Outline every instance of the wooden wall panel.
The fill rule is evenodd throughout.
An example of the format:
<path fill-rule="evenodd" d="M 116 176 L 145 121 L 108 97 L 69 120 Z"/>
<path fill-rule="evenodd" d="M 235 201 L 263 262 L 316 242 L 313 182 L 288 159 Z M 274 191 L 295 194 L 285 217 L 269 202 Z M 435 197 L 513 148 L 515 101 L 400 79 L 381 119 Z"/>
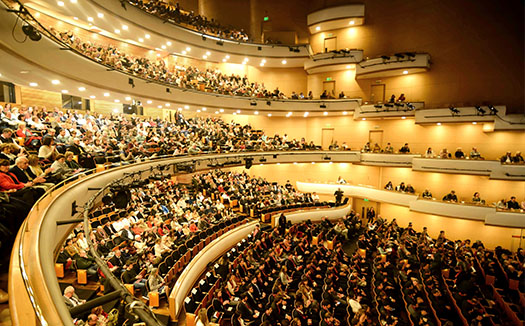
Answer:
<path fill-rule="evenodd" d="M 27 106 L 45 106 L 48 110 L 56 107 L 61 108 L 62 106 L 62 100 L 61 93 L 46 91 L 32 88 L 24 87 L 20 87 L 20 102 Z"/>

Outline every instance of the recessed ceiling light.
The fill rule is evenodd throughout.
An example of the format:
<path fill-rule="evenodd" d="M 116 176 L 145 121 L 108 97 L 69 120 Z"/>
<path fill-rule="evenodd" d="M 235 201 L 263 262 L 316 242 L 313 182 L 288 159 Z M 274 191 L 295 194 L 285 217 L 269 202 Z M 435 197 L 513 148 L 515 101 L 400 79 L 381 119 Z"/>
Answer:
<path fill-rule="evenodd" d="M 106 92 L 103 94 L 105 97 L 109 97 L 110 95 L 110 93 Z"/>
<path fill-rule="evenodd" d="M 19 72 L 22 74 L 27 74 L 30 72 L 26 70 L 23 70 Z"/>
<path fill-rule="evenodd" d="M 125 98 L 126 101 L 131 101 L 131 97 L 128 96 L 126 97 Z"/>
<path fill-rule="evenodd" d="M 202 111 L 206 111 L 207 109 L 208 108 L 204 107 L 203 106 Z"/>
<path fill-rule="evenodd" d="M 316 28 L 316 31 L 320 31 L 321 29 L 320 25 L 319 27 L 318 25 Z"/>
<path fill-rule="evenodd" d="M 80 91 L 84 91 L 87 89 L 84 87 L 79 87 L 78 90 Z"/>
<path fill-rule="evenodd" d="M 222 113 L 224 112 L 224 109 L 222 109 L 218 110 Z"/>
<path fill-rule="evenodd" d="M 287 60 L 282 60 L 281 63 L 284 64 L 282 65 L 287 64 Z"/>
<path fill-rule="evenodd" d="M 233 112 L 233 115 L 237 115 L 237 113 L 235 112 Z"/>
<path fill-rule="evenodd" d="M 59 85 L 60 83 L 60 81 L 58 80 L 53 80 L 51 81 L 53 85 Z"/>
<path fill-rule="evenodd" d="M 350 25 L 354 25 L 355 23 L 353 20 L 349 22 Z"/>
<path fill-rule="evenodd" d="M 408 72 L 409 71 L 405 70 L 404 69 L 403 74 L 407 75 L 405 74 L 408 74 Z"/>
<path fill-rule="evenodd" d="M 170 103 L 166 103 L 165 105 L 166 107 L 170 107 L 171 104 Z"/>
<path fill-rule="evenodd" d="M 266 116 L 271 117 L 273 115 L 270 113 Z"/>
<path fill-rule="evenodd" d="M 404 117 L 403 115 L 402 119 L 406 119 L 405 115 Z"/>
<path fill-rule="evenodd" d="M 228 55 L 225 56 L 226 59 L 230 59 L 230 56 Z"/>
<path fill-rule="evenodd" d="M 202 111 L 199 109 L 198 108 L 197 113 L 200 113 Z"/>
<path fill-rule="evenodd" d="M 151 36 L 149 34 L 145 34 L 145 38 L 148 39 L 150 39 Z"/>
<path fill-rule="evenodd" d="M 472 122 L 473 125 L 476 125 L 478 123 L 476 122 Z"/>
<path fill-rule="evenodd" d="M 328 111 L 327 113 L 326 111 L 322 114 L 326 116 L 327 114 L 328 116 Z"/>
<path fill-rule="evenodd" d="M 202 57 L 203 59 L 207 59 L 207 55 L 203 55 Z"/>
<path fill-rule="evenodd" d="M 309 115 L 309 112 L 305 112 L 303 116 L 306 117 Z"/>
<path fill-rule="evenodd" d="M 79 1 L 76 0 L 70 0 L 70 2 L 75 4 Z"/>
<path fill-rule="evenodd" d="M 162 49 L 166 49 L 168 47 L 166 45 L 162 45 L 161 47 Z"/>
<path fill-rule="evenodd" d="M 140 43 L 144 42 L 144 39 L 142 38 L 137 39 L 140 41 L 138 42 L 142 42 Z"/>
<path fill-rule="evenodd" d="M 97 13 L 97 17 L 102 18 L 104 17 L 104 14 L 102 13 Z"/>
<path fill-rule="evenodd" d="M 74 20 L 78 20 L 80 18 L 76 17 L 73 17 Z"/>
<path fill-rule="evenodd" d="M 219 114 L 219 111 L 215 111 L 215 114 Z"/>
<path fill-rule="evenodd" d="M 191 48 L 190 47 L 186 47 L 186 51 L 189 52 L 191 51 Z"/>
<path fill-rule="evenodd" d="M 161 107 L 162 109 L 162 105 L 161 105 L 156 106 L 160 109 Z"/>
<path fill-rule="evenodd" d="M 187 53 L 184 49 L 181 53 L 184 55 L 188 54 Z"/>
<path fill-rule="evenodd" d="M 436 124 L 439 126 L 443 125 L 439 122 L 439 123 Z"/>
<path fill-rule="evenodd" d="M 147 100 L 147 104 L 152 104 L 152 100 Z"/>
<path fill-rule="evenodd" d="M 188 105 L 185 105 L 184 107 L 187 111 L 190 107 Z"/>
<path fill-rule="evenodd" d="M 347 65 L 346 68 L 346 69 L 350 69 L 353 67 L 351 65 Z"/>
<path fill-rule="evenodd" d="M 209 52 L 208 50 L 206 53 L 207 56 L 210 56 L 211 54 L 210 50 Z"/>
<path fill-rule="evenodd" d="M 89 22 L 93 22 L 94 21 L 93 17 L 88 17 L 87 19 Z"/>
<path fill-rule="evenodd" d="M 38 85 L 39 84 L 35 82 L 31 82 L 30 81 L 29 86 L 33 87 L 37 87 Z"/>
<path fill-rule="evenodd" d="M 228 60 L 224 58 L 223 60 L 222 58 L 222 62 L 226 62 Z"/>
<path fill-rule="evenodd" d="M 114 101 L 115 103 L 119 103 L 121 101 L 119 99 L 115 99 Z"/>
<path fill-rule="evenodd" d="M 172 42 L 168 41 L 166 44 L 169 46 L 173 45 L 172 44 Z"/>
<path fill-rule="evenodd" d="M 264 62 L 261 62 L 260 65 L 261 67 L 264 66 Z"/>
<path fill-rule="evenodd" d="M 241 113 L 241 110 L 239 110 L 235 111 L 239 114 Z"/>
<path fill-rule="evenodd" d="M 64 6 L 64 2 L 62 1 L 57 1 L 57 5 L 60 6 Z"/>
<path fill-rule="evenodd" d="M 266 63 L 266 59 L 262 59 L 261 62 Z"/>
<path fill-rule="evenodd" d="M 128 26 L 126 25 L 122 25 L 122 30 L 128 30 Z"/>
<path fill-rule="evenodd" d="M 362 121 L 366 121 L 366 118 L 362 118 Z"/>
<path fill-rule="evenodd" d="M 95 99 L 97 97 L 93 95 L 90 96 L 91 99 Z"/>
<path fill-rule="evenodd" d="M 311 164 L 315 164 L 315 162 L 311 162 Z"/>
<path fill-rule="evenodd" d="M 260 113 L 257 111 L 255 111 L 254 114 L 257 115 Z"/>
<path fill-rule="evenodd" d="M 249 60 L 249 59 L 245 57 L 243 60 L 244 62 L 248 62 Z"/>
<path fill-rule="evenodd" d="M 343 115 L 347 115 L 347 112 L 345 111 L 344 110 Z"/>
<path fill-rule="evenodd" d="M 62 90 L 61 92 L 64 94 L 68 94 L 68 90 Z"/>
<path fill-rule="evenodd" d="M 115 29 L 114 31 L 116 34 L 120 34 L 120 30 L 119 29 Z"/>

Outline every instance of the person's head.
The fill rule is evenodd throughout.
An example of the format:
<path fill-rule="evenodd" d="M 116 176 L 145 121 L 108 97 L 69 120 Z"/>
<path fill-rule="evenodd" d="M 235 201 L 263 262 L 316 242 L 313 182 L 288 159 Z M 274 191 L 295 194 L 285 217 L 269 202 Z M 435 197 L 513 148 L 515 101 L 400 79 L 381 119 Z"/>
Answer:
<path fill-rule="evenodd" d="M 64 155 L 66 160 L 68 161 L 72 161 L 74 157 L 74 153 L 70 151 L 67 151 Z"/>
<path fill-rule="evenodd" d="M 29 165 L 29 161 L 28 158 L 24 157 L 18 157 L 15 162 L 16 166 L 22 170 L 26 170 L 27 169 Z"/>
<path fill-rule="evenodd" d="M 209 324 L 208 323 L 207 315 L 206 310 L 205 308 L 201 308 L 198 313 L 198 319 L 205 325 Z"/>
<path fill-rule="evenodd" d="M 455 193 L 455 191 L 453 190 L 451 190 L 451 194 L 454 195 Z"/>
<path fill-rule="evenodd" d="M 5 138 L 10 138 L 12 135 L 13 134 L 13 130 L 9 128 L 4 128 L 2 132 L 2 136 Z"/>
<path fill-rule="evenodd" d="M 0 159 L 0 171 L 3 172 L 8 172 L 10 164 L 9 160 L 5 159 Z"/>
<path fill-rule="evenodd" d="M 66 297 L 70 298 L 74 295 L 75 291 L 75 290 L 73 286 L 67 286 L 64 290 L 64 294 L 62 294 Z"/>
<path fill-rule="evenodd" d="M 44 146 L 48 146 L 52 145 L 53 141 L 53 138 L 49 137 L 44 137 L 42 140 L 42 145 Z"/>
<path fill-rule="evenodd" d="M 95 314 L 90 314 L 88 317 L 87 321 L 87 325 L 92 326 L 96 326 L 98 321 L 98 316 Z"/>
<path fill-rule="evenodd" d="M 63 163 L 65 162 L 65 156 L 62 154 L 60 154 L 56 156 L 56 161 Z"/>
<path fill-rule="evenodd" d="M 37 155 L 29 155 L 28 158 L 28 162 L 30 166 L 39 166 L 39 159 Z"/>

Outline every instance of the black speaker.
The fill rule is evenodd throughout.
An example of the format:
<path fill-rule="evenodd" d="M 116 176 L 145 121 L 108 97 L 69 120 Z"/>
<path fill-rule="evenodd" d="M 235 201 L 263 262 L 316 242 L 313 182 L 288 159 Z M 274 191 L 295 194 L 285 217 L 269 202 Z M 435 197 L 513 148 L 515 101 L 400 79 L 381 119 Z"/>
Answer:
<path fill-rule="evenodd" d="M 22 30 L 26 36 L 27 35 L 32 41 L 39 41 L 42 37 L 40 33 L 32 26 L 28 24 L 26 24 L 22 26 Z"/>
<path fill-rule="evenodd" d="M 245 167 L 246 169 L 250 169 L 252 166 L 253 162 L 253 158 L 249 158 L 245 159 Z"/>

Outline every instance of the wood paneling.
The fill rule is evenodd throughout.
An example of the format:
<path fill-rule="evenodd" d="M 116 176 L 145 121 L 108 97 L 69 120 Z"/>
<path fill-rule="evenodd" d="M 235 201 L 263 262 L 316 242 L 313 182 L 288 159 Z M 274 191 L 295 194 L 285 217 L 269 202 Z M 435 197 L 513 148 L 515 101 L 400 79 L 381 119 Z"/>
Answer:
<path fill-rule="evenodd" d="M 27 106 L 43 106 L 49 109 L 56 108 L 54 107 L 62 108 L 62 98 L 60 93 L 53 92 L 47 91 L 31 88 L 24 87 L 20 87 L 20 102 Z"/>

